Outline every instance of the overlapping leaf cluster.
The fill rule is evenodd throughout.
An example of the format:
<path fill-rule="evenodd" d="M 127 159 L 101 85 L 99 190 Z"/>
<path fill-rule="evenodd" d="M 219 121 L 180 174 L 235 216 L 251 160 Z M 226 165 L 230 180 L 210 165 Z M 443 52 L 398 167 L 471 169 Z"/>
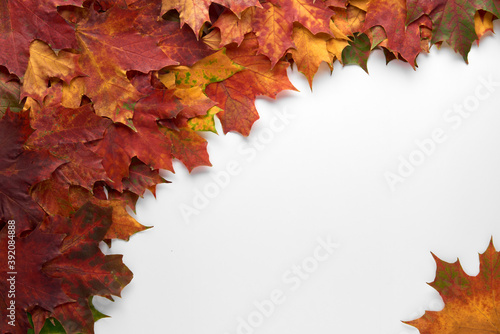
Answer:
<path fill-rule="evenodd" d="M 198 131 L 216 131 L 214 117 L 220 120 L 224 133 L 234 131 L 246 136 L 259 116 L 254 104 L 256 97 L 262 95 L 275 98 L 281 90 L 295 90 L 285 72 L 292 63 L 307 77 L 310 84 L 322 61 L 333 69 L 334 62 L 359 65 L 365 69 L 370 52 L 377 48 L 383 50 L 388 61 L 399 59 L 415 67 L 418 54 L 429 50 L 430 45 L 447 43 L 466 59 L 472 43 L 493 28 L 492 21 L 499 17 L 499 0 L 370 0 L 266 0 L 0 0 L 0 129 L 0 244 L 4 253 L 7 246 L 7 220 L 16 219 L 18 276 L 17 325 L 14 329 L 1 321 L 1 333 L 26 333 L 29 328 L 38 334 L 44 325 L 71 333 L 93 333 L 94 321 L 104 316 L 92 308 L 92 296 L 116 296 L 133 277 L 119 256 L 104 255 L 99 248 L 99 243 L 119 239 L 128 240 L 131 235 L 146 228 L 127 213 L 127 207 L 134 209 L 138 198 L 164 181 L 158 170 L 173 171 L 172 159 L 180 160 L 189 171 L 199 166 L 210 166 L 206 141 Z M 0 282 L 0 314 L 4 319 L 6 286 L 4 278 Z M 5 256 L 0 263 L 2 273 L 8 272 Z"/>

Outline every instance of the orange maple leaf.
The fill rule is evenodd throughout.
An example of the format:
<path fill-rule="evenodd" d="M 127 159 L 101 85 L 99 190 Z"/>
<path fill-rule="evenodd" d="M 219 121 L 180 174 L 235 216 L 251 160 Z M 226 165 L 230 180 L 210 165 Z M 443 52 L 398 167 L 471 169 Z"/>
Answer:
<path fill-rule="evenodd" d="M 447 334 L 498 333 L 500 328 L 500 318 L 498 297 L 500 293 L 500 254 L 494 248 L 492 240 L 485 252 L 480 255 L 480 273 L 473 277 L 466 274 L 461 267 L 458 261 L 451 263 L 443 262 L 433 255 L 437 264 L 437 271 L 435 280 L 430 285 L 438 290 L 445 304 L 444 310 L 438 312 L 432 311 L 426 312 L 424 316 L 416 320 L 405 323 L 417 327 L 421 334 Z"/>

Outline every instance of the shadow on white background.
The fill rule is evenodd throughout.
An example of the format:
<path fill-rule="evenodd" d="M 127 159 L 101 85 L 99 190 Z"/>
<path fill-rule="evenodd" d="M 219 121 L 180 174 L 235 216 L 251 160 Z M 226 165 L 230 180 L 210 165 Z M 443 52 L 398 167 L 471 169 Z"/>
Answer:
<path fill-rule="evenodd" d="M 471 50 L 468 65 L 447 47 L 419 56 L 417 72 L 402 62 L 391 62 L 387 67 L 381 51 L 371 55 L 368 66 L 370 75 L 353 66 L 342 68 L 337 62 L 332 77 L 324 66 L 315 79 L 312 94 L 304 77 L 296 71 L 290 72 L 291 81 L 301 91 L 282 93 L 276 102 L 260 98 L 256 105 L 261 116 L 248 139 L 236 134 L 206 135 L 213 168 L 199 169 L 190 176 L 181 164 L 176 164 L 177 174 L 163 174 L 174 183 L 159 186 L 156 199 L 150 194 L 138 204 L 137 217 L 141 223 L 156 227 L 131 238 L 130 242 L 115 242 L 109 252 L 124 254 L 124 261 L 134 273 L 134 279 L 114 303 L 95 297 L 97 308 L 113 317 L 96 322 L 96 333 L 246 334 L 365 333 L 388 334 L 419 333 L 400 321 L 420 317 L 426 310 L 438 310 L 444 306 L 438 293 L 426 284 L 434 279 L 435 265 L 430 252 L 449 262 L 459 258 L 468 274 L 475 275 L 479 271 L 478 252 L 483 252 L 492 237 L 500 250 L 500 95 L 499 36 L 489 36 Z M 497 84 L 488 86 L 485 81 L 492 80 Z"/>

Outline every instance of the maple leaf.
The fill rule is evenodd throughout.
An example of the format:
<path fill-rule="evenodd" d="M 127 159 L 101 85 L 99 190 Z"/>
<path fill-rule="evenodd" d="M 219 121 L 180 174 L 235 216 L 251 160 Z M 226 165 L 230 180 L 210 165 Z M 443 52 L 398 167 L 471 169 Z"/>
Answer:
<path fill-rule="evenodd" d="M 433 25 L 432 44 L 443 42 L 448 43 L 456 52 L 460 53 L 466 62 L 472 44 L 478 37 L 475 30 L 474 18 L 477 10 L 483 10 L 491 13 L 497 17 L 500 17 L 500 5 L 494 1 L 472 0 L 440 0 L 436 1 L 424 0 L 407 0 L 407 4 L 408 12 L 406 21 L 407 25 L 417 20 L 423 15 L 428 15 L 432 20 Z"/>
<path fill-rule="evenodd" d="M 233 13 L 233 12 L 229 10 L 225 10 L 218 18 L 216 22 L 212 26 L 219 29 L 221 35 L 221 39 L 218 47 L 222 47 L 229 44 L 234 42 L 239 46 L 244 38 L 245 34 L 252 32 L 252 21 L 254 9 L 250 8 L 242 12 L 240 18 Z"/>
<path fill-rule="evenodd" d="M 255 34 L 249 34 L 238 48 L 234 45 L 227 48 L 227 55 L 234 62 L 244 67 L 244 70 L 235 74 L 231 77 L 219 83 L 214 83 L 209 85 L 206 90 L 207 95 L 216 102 L 223 110 L 217 113 L 217 117 L 220 119 L 224 132 L 235 131 L 247 136 L 253 124 L 259 117 L 254 104 L 256 96 L 263 95 L 273 98 L 282 90 L 296 90 L 294 86 L 289 82 L 286 72 L 288 66 L 287 62 L 280 61 L 273 67 L 270 61 L 267 57 L 258 54 L 259 45 Z"/>
<path fill-rule="evenodd" d="M 180 30 L 178 20 L 167 20 L 160 18 L 154 21 L 150 18 L 160 16 L 162 0 L 148 0 L 144 6 L 143 1 L 138 1 L 131 7 L 140 9 L 139 13 L 134 22 L 134 26 L 141 34 L 153 37 L 157 39 L 159 48 L 171 59 L 181 65 L 190 66 L 215 52 L 204 43 L 198 39 L 189 26 L 184 25 Z"/>
<path fill-rule="evenodd" d="M 293 32 L 293 39 L 296 49 L 292 49 L 291 53 L 299 71 L 305 75 L 308 80 L 311 90 L 312 88 L 312 80 L 322 62 L 326 62 L 332 70 L 334 67 L 330 64 L 332 60 L 327 48 L 327 41 L 329 37 L 323 34 L 314 35 L 307 29 L 299 25 L 295 25 Z"/>
<path fill-rule="evenodd" d="M 107 179 L 102 163 L 102 158 L 96 155 L 85 143 L 102 139 L 105 129 L 112 124 L 110 120 L 100 117 L 95 114 L 91 104 L 87 104 L 77 108 L 67 108 L 57 103 L 61 101 L 60 95 L 36 112 L 32 112 L 32 126 L 36 130 L 26 143 L 29 147 L 46 149 L 59 158 L 67 162 L 55 170 L 55 175 L 70 185 L 79 185 L 91 189 L 96 181 Z"/>
<path fill-rule="evenodd" d="M 122 9 L 114 6 L 103 14 L 90 11 L 87 19 L 77 25 L 76 34 L 82 54 L 80 64 L 82 71 L 89 76 L 82 79 L 85 85 L 85 94 L 93 101 L 97 115 L 108 117 L 114 121 L 128 124 L 133 115 L 133 106 L 143 95 L 139 93 L 127 78 L 126 71 L 135 70 L 146 73 L 152 70 L 157 70 L 165 66 L 178 64 L 171 59 L 158 47 L 156 39 L 151 36 L 141 34 L 129 23 L 134 21 L 139 14 L 139 10 Z"/>
<path fill-rule="evenodd" d="M 272 67 L 281 59 L 288 49 L 294 47 L 292 39 L 293 22 L 287 19 L 286 13 L 282 8 L 271 3 L 264 3 L 262 9 L 256 8 L 252 24 L 252 28 L 255 33 L 258 40 L 260 53 L 267 56 L 271 61 Z"/>
<path fill-rule="evenodd" d="M 129 176 L 129 167 L 131 159 L 136 156 L 147 163 L 152 164 L 158 168 L 173 170 L 172 164 L 171 143 L 164 138 L 158 130 L 153 128 L 144 132 L 140 130 L 136 132 L 126 127 L 118 125 L 114 125 L 108 129 L 102 141 L 98 144 L 96 152 L 100 157 L 107 157 L 103 164 L 108 176 L 113 182 L 112 187 L 120 191 L 123 189 L 122 180 Z M 153 124 L 152 127 L 158 127 Z"/>
<path fill-rule="evenodd" d="M 132 274 L 122 261 L 122 255 L 104 255 L 99 248 L 99 244 L 104 238 L 112 223 L 112 209 L 100 207 L 91 203 L 86 203 L 70 218 L 52 217 L 44 222 L 43 229 L 55 233 L 62 233 L 66 235 L 60 247 L 61 255 L 44 265 L 44 272 L 51 276 L 62 280 L 62 286 L 66 294 L 76 301 L 56 307 L 52 313 L 61 323 L 68 333 L 75 333 L 92 325 L 93 327 L 94 320 L 91 313 L 86 311 L 87 316 L 75 325 L 75 317 L 70 315 L 67 319 L 70 310 L 87 307 L 91 311 L 87 302 L 90 296 L 98 295 L 110 298 L 112 294 L 120 297 L 121 290 L 132 280 Z M 85 314 L 79 311 L 79 315 Z"/>
<path fill-rule="evenodd" d="M 49 78 L 58 78 L 69 84 L 74 77 L 82 75 L 78 68 L 78 61 L 79 55 L 62 50 L 56 54 L 46 43 L 36 40 L 31 43 L 29 51 L 30 55 L 27 69 L 23 79 L 23 84 L 21 94 L 21 98 L 28 96 L 42 103 L 45 96 L 47 95 Z"/>
<path fill-rule="evenodd" d="M 371 44 L 370 40 L 366 34 L 358 34 L 354 36 L 354 40 L 349 42 L 349 46 L 345 47 L 342 52 L 342 63 L 345 65 L 353 64 L 358 65 L 364 70 L 368 73 L 367 65 L 367 61 L 370 54 L 371 48 Z"/>
<path fill-rule="evenodd" d="M 373 0 L 369 2 L 365 23 L 364 30 L 377 26 L 382 26 L 385 30 L 388 39 L 387 48 L 393 52 L 400 54 L 415 69 L 415 59 L 421 50 L 420 43 L 420 21 L 415 21 L 405 27 L 407 14 L 406 9 L 406 0 Z"/>
<path fill-rule="evenodd" d="M 158 42 L 153 34 L 144 34 L 138 30 L 136 25 L 131 25 L 130 22 L 135 22 L 143 9 L 122 9 L 119 7 L 114 6 L 104 13 L 97 13 L 94 11 L 90 11 L 89 16 L 85 21 L 78 24 L 76 32 L 78 40 L 82 42 L 82 50 L 86 47 L 104 53 L 106 57 L 113 59 L 121 69 L 126 71 L 131 70 L 146 72 L 159 69 L 166 66 L 179 64 L 176 61 L 170 58 L 158 48 Z M 102 54 L 95 53 L 100 59 L 104 59 Z"/>
<path fill-rule="evenodd" d="M 172 160 L 174 156 L 173 149 L 176 149 L 177 155 L 184 157 L 180 149 L 173 147 L 172 138 L 177 142 L 180 138 L 176 136 L 171 136 L 168 131 L 161 132 L 157 120 L 175 117 L 182 111 L 184 117 L 192 117 L 204 114 L 216 104 L 203 94 L 201 87 L 209 83 L 224 79 L 240 69 L 236 64 L 232 64 L 230 59 L 221 51 L 195 64 L 191 68 L 182 66 L 177 67 L 173 70 L 179 82 L 179 87 L 185 87 L 176 91 L 162 90 L 152 90 L 151 94 L 137 103 L 133 121 L 136 131 L 116 123 L 108 128 L 102 141 L 97 144 L 95 152 L 104 159 L 103 165 L 109 177 L 113 181 L 112 187 L 119 191 L 123 190 L 122 180 L 129 176 L 129 166 L 133 157 L 137 157 L 146 164 L 156 169 L 165 169 L 173 171 Z M 182 131 L 189 143 L 181 146 L 191 151 L 195 150 L 204 159 L 182 159 L 190 171 L 200 164 L 208 164 L 208 154 L 200 152 L 206 149 L 206 142 L 185 131 Z M 160 75 L 160 79 L 166 75 Z"/>
<path fill-rule="evenodd" d="M 179 12 L 181 25 L 188 24 L 193 30 L 197 37 L 205 21 L 210 21 L 209 12 L 209 7 L 211 3 L 218 3 L 228 8 L 237 15 L 247 8 L 253 6 L 259 7 L 261 6 L 258 0 L 214 0 L 216 1 L 208 0 L 163 0 L 161 15 L 172 9 L 175 9 Z"/>
<path fill-rule="evenodd" d="M 20 92 L 21 86 L 19 81 L 15 75 L 9 73 L 6 67 L 0 66 L 0 117 L 4 115 L 8 107 L 11 111 L 18 112 L 22 109 L 22 105 L 20 102 Z"/>
<path fill-rule="evenodd" d="M 70 189 L 69 200 L 76 207 L 80 207 L 88 201 L 99 206 L 112 209 L 112 223 L 103 239 L 105 240 L 116 239 L 128 240 L 132 235 L 150 228 L 141 224 L 127 212 L 126 206 L 128 205 L 135 209 L 135 203 L 137 200 L 137 195 L 126 190 L 120 193 L 111 189 L 107 190 L 110 194 L 109 199 L 101 197 L 97 199 L 96 194 L 104 188 L 95 187 L 93 191 L 95 197 L 88 191 L 80 187 L 74 187 Z M 148 188 L 153 192 L 155 185 Z M 135 179 L 133 175 L 131 179 Z"/>
<path fill-rule="evenodd" d="M 123 190 L 122 179 L 129 177 L 129 166 L 133 157 L 136 157 L 148 165 L 156 169 L 164 169 L 173 171 L 172 160 L 172 142 L 160 132 L 159 127 L 154 118 L 150 117 L 140 109 L 135 112 L 134 123 L 136 127 L 136 131 L 119 124 L 114 124 L 107 129 L 102 140 L 96 146 L 95 153 L 104 159 L 103 164 L 109 179 L 113 181 L 112 187 L 119 191 Z"/>
<path fill-rule="evenodd" d="M 224 81 L 224 82 L 211 85 L 207 88 L 207 94 L 213 99 L 219 102 L 219 105 L 223 108 L 217 115 L 221 122 L 224 133 L 235 131 L 247 137 L 254 122 L 260 118 L 254 104 L 255 97 L 246 87 L 241 85 L 241 77 L 239 76 Z"/>
<path fill-rule="evenodd" d="M 49 261 L 60 255 L 59 247 L 63 238 L 62 234 L 46 233 L 37 228 L 24 237 L 17 237 L 9 232 L 8 224 L 4 224 L 0 232 L 0 245 L 3 254 L 7 254 L 9 241 L 14 239 L 15 245 L 15 259 L 14 271 L 10 266 L 7 256 L 2 256 L 0 263 L 1 278 L 0 285 L 0 300 L 2 321 L 0 323 L 0 333 L 26 334 L 29 324 L 26 313 L 36 306 L 51 311 L 60 304 L 73 301 L 63 292 L 61 279 L 51 277 L 43 272 L 43 266 Z M 15 328 L 7 324 L 7 314 L 11 314 L 6 307 L 11 305 L 9 300 L 15 300 Z M 10 290 L 10 281 L 6 280 L 15 275 L 15 299 L 8 296 Z M 18 226 L 22 221 L 16 217 L 15 224 L 15 231 L 19 233 Z M 17 274 L 7 274 L 13 271 Z"/>
<path fill-rule="evenodd" d="M 170 141 L 172 144 L 172 155 L 183 163 L 190 173 L 195 167 L 202 166 L 212 166 L 209 160 L 207 149 L 207 141 L 186 125 L 184 127 L 178 128 L 171 128 L 163 125 L 160 130 Z M 160 124 L 165 125 L 165 122 Z"/>
<path fill-rule="evenodd" d="M 421 334 L 438 334 L 485 333 L 496 333 L 500 327 L 500 317 L 498 311 L 499 306 L 497 297 L 500 292 L 500 269 L 498 265 L 500 258 L 491 241 L 485 252 L 479 256 L 480 264 L 480 274 L 473 277 L 466 274 L 461 267 L 458 261 L 451 263 L 443 262 L 432 254 L 437 264 L 436 278 L 430 285 L 438 291 L 443 299 L 445 306 L 443 310 L 426 312 L 424 316 L 416 320 L 405 323 L 417 327 Z"/>
<path fill-rule="evenodd" d="M 32 196 L 46 212 L 52 216 L 58 215 L 66 217 L 69 217 L 89 201 L 98 206 L 112 209 L 112 225 L 108 230 L 104 239 L 117 239 L 127 240 L 134 234 L 149 228 L 144 226 L 135 220 L 127 211 L 127 205 L 134 209 L 139 195 L 126 191 L 120 193 L 108 188 L 109 200 L 106 196 L 98 197 L 98 193 L 102 191 L 102 186 L 95 186 L 92 193 L 84 188 L 76 186 L 72 186 L 68 187 L 57 179 L 51 179 L 42 182 L 36 185 L 32 192 Z M 154 191 L 153 186 L 148 189 Z"/>
<path fill-rule="evenodd" d="M 42 228 L 53 233 L 62 233 L 66 235 L 60 247 L 61 255 L 47 263 L 44 267 L 44 271 L 52 276 L 63 278 L 63 286 L 67 294 L 73 298 L 97 295 L 108 297 L 112 295 L 120 296 L 120 291 L 132 278 L 130 271 L 122 264 L 116 264 L 121 261 L 121 255 L 104 255 L 99 248 L 99 244 L 104 238 L 112 223 L 112 209 L 101 207 L 91 203 L 84 204 L 71 218 L 50 218 Z M 79 262 L 71 261 L 71 258 L 78 258 Z"/>
<path fill-rule="evenodd" d="M 57 6 L 68 5 L 80 5 L 82 1 L 74 0 L 49 0 L 45 1 L 29 0 L 0 0 L 0 46 L 0 63 L 5 66 L 13 73 L 20 77 L 25 73 L 28 63 L 30 42 L 34 39 L 39 39 L 47 43 L 56 49 L 71 48 L 76 48 L 77 44 L 73 28 L 57 13 Z"/>
<path fill-rule="evenodd" d="M 281 59 L 288 49 L 293 48 L 300 50 L 294 44 L 292 40 L 293 30 L 293 23 L 298 22 L 313 34 L 324 33 L 330 35 L 333 33 L 330 27 L 331 23 L 330 18 L 335 15 L 335 12 L 327 6 L 331 5 L 322 1 L 318 2 L 310 0 L 294 0 L 290 1 L 276 0 L 264 4 L 263 9 L 256 9 L 252 12 L 253 16 L 250 24 L 259 41 L 259 52 L 269 57 L 273 66 Z M 236 34 L 236 41 L 239 42 L 243 33 L 248 32 L 248 28 L 242 24 L 243 30 Z M 234 18 L 226 20 L 229 27 L 237 23 Z"/>
<path fill-rule="evenodd" d="M 27 150 L 22 146 L 33 131 L 29 124 L 28 112 L 23 111 L 15 114 L 9 108 L 0 122 L 0 183 L 3 187 L 0 191 L 0 221 L 14 219 L 18 221 L 17 230 L 19 234 L 34 227 L 44 219 L 44 212 L 29 195 L 29 190 L 32 185 L 49 178 L 51 173 L 64 162 L 54 157 L 46 150 Z"/>

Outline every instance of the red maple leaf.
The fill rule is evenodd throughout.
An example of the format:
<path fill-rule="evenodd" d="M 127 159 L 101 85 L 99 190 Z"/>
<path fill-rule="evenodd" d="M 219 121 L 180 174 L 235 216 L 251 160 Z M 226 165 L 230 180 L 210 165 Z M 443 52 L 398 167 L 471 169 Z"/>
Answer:
<path fill-rule="evenodd" d="M 41 208 L 34 202 L 29 193 L 30 186 L 48 178 L 55 169 L 64 162 L 54 157 L 46 150 L 27 150 L 22 146 L 33 131 L 29 124 L 29 118 L 27 110 L 16 114 L 8 109 L 0 123 L 0 182 L 2 186 L 0 190 L 0 220 L 4 221 L 14 219 L 18 222 L 17 230 L 18 234 L 33 228 L 43 220 L 45 214 Z"/>
<path fill-rule="evenodd" d="M 60 249 L 62 254 L 45 265 L 43 271 L 51 276 L 62 279 L 62 287 L 65 293 L 75 301 L 61 305 L 55 308 L 52 315 L 60 321 L 68 333 L 76 333 L 85 328 L 93 328 L 94 321 L 88 303 L 88 298 L 95 295 L 111 298 L 112 295 L 119 296 L 123 287 L 127 285 L 132 279 L 132 272 L 122 263 L 122 255 L 104 255 L 99 248 L 99 244 L 104 238 L 112 223 L 112 209 L 98 206 L 88 202 L 80 208 L 72 217 L 66 218 L 58 216 L 50 217 L 42 226 L 43 230 L 55 233 L 62 233 L 66 235 L 62 242 Z M 75 317 L 70 311 L 77 311 L 80 317 Z M 88 317 L 82 317 L 85 313 Z"/>
<path fill-rule="evenodd" d="M 0 333 L 26 334 L 29 325 L 26 312 L 31 312 L 35 305 L 51 312 L 60 304 L 73 301 L 64 292 L 61 285 L 62 279 L 51 277 L 44 273 L 42 269 L 45 263 L 60 255 L 59 249 L 63 235 L 43 232 L 38 228 L 24 237 L 16 237 L 10 233 L 9 224 L 5 224 L 0 231 L 0 248 L 3 255 L 0 261 L 0 270 L 1 274 L 0 285 L 0 314 L 2 318 L 0 322 Z M 13 314 L 6 307 L 11 305 L 11 300 L 15 301 L 15 327 L 7 324 L 7 314 Z M 14 256 L 14 262 L 8 262 L 8 254 Z M 15 219 L 15 230 L 22 220 Z M 15 243 L 15 247 L 7 247 Z M 8 274 L 13 271 L 17 274 Z M 7 250 L 15 250 L 11 253 Z"/>
<path fill-rule="evenodd" d="M 46 0 L 42 1 L 34 0 L 2 0 L 0 3 L 0 46 L 0 63 L 5 66 L 12 72 L 20 77 L 24 75 L 28 62 L 29 54 L 29 47 L 32 40 L 37 39 L 43 40 L 56 49 L 71 48 L 76 48 L 77 44 L 73 28 L 61 17 L 57 11 L 57 6 L 70 5 L 80 5 L 82 1 L 76 0 Z"/>

